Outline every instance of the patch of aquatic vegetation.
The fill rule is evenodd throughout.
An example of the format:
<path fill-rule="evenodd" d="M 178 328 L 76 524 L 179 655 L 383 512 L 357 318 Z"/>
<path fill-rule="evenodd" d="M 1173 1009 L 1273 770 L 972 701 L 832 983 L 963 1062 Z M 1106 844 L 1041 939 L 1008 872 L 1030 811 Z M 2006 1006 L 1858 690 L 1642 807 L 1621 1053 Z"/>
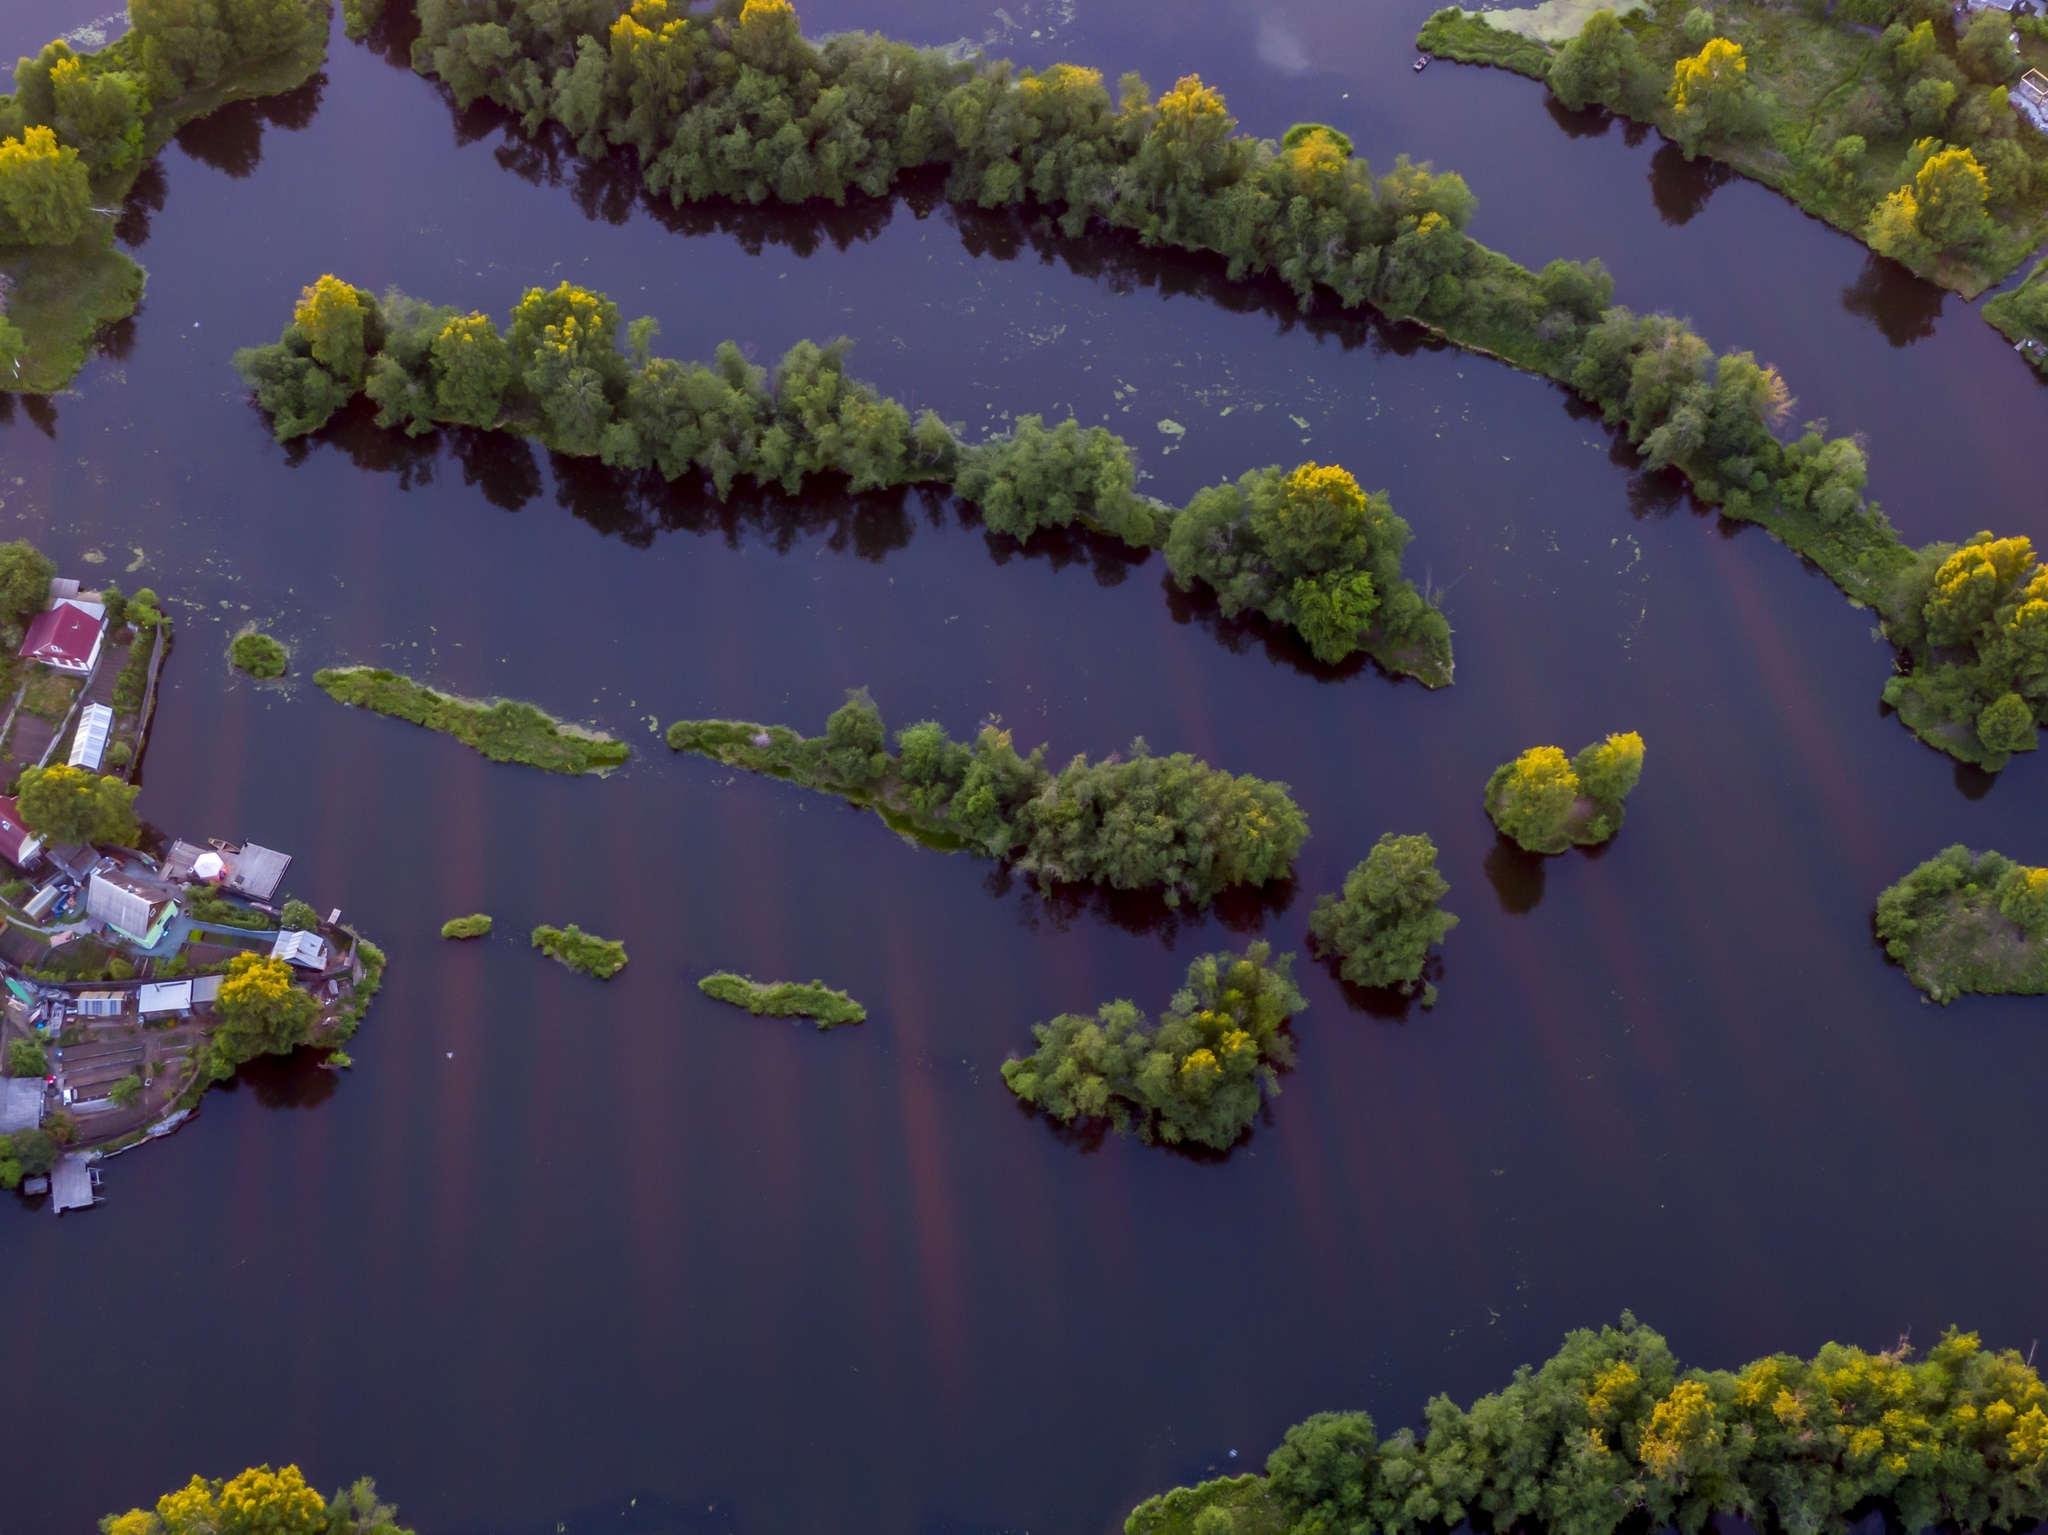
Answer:
<path fill-rule="evenodd" d="M 715 999 L 744 1008 L 755 1015 L 813 1019 L 821 1032 L 842 1024 L 865 1022 L 867 1010 L 844 992 L 827 987 L 822 982 L 761 984 L 733 973 L 721 972 L 702 978 L 698 984 L 701 992 Z"/>
<path fill-rule="evenodd" d="M 623 942 L 603 939 L 584 932 L 572 923 L 564 929 L 545 925 L 536 926 L 531 933 L 531 946 L 577 972 L 602 980 L 609 980 L 627 965 L 628 959 Z"/>
<path fill-rule="evenodd" d="M 494 761 L 527 765 L 562 774 L 603 773 L 624 763 L 630 748 L 610 736 L 558 721 L 531 704 L 507 700 L 471 700 L 436 690 L 387 669 L 357 666 L 316 671 L 313 681 L 337 701 L 401 719 L 450 735 Z"/>

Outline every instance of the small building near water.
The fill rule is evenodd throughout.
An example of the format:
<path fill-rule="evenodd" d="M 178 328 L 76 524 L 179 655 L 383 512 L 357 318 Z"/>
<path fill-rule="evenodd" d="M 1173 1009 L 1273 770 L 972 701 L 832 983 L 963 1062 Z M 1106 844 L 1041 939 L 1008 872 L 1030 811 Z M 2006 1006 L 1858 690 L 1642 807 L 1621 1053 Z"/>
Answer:
<path fill-rule="evenodd" d="M 43 839 L 27 829 L 21 820 L 18 801 L 10 797 L 0 797 L 0 855 L 23 870 L 32 869 L 40 862 L 44 845 Z"/>
<path fill-rule="evenodd" d="M 170 982 L 148 982 L 139 987 L 139 1011 L 143 1017 L 188 1013 L 193 1006 L 193 983 L 190 979 Z"/>
<path fill-rule="evenodd" d="M 283 930 L 277 934 L 271 953 L 272 958 L 282 959 L 295 966 L 324 971 L 328 961 L 329 948 L 326 940 L 317 933 L 301 930 Z"/>
<path fill-rule="evenodd" d="M 2037 70 L 2029 69 L 2008 93 L 2012 106 L 2038 130 L 2048 134 L 2048 77 Z"/>
<path fill-rule="evenodd" d="M 29 626 L 18 654 L 23 659 L 38 661 L 58 671 L 80 675 L 91 672 L 99 657 L 105 634 L 105 609 L 100 603 L 64 598 L 36 616 Z"/>
<path fill-rule="evenodd" d="M 129 871 L 94 871 L 87 882 L 86 912 L 141 948 L 152 948 L 163 936 L 177 910 L 174 890 L 153 879 Z"/>
<path fill-rule="evenodd" d="M 164 861 L 165 878 L 182 882 L 208 882 L 259 901 L 269 901 L 275 894 L 292 860 L 291 856 L 250 842 L 239 847 L 219 842 L 210 848 L 179 840 L 172 843 Z"/>

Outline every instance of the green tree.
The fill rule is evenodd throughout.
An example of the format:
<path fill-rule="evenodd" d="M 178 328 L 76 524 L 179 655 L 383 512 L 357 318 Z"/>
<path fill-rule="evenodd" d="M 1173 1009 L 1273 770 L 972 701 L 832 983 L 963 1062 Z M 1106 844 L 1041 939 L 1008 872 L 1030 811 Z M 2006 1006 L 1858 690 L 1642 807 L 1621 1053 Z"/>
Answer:
<path fill-rule="evenodd" d="M 1640 777 L 1645 748 L 1641 736 L 1633 731 L 1625 734 L 1611 734 L 1603 741 L 1584 748 L 1573 760 L 1573 770 L 1579 782 L 1581 792 L 1600 802 L 1618 803 L 1632 791 Z"/>
<path fill-rule="evenodd" d="M 7 1066 L 9 1075 L 16 1077 L 34 1077 L 46 1075 L 48 1069 L 47 1057 L 43 1046 L 38 1040 L 31 1038 L 21 1038 L 9 1042 L 7 1053 Z"/>
<path fill-rule="evenodd" d="M 65 245 L 79 238 L 91 208 L 87 168 L 75 148 L 59 143 L 52 127 L 35 125 L 26 127 L 20 137 L 0 140 L 0 244 Z"/>
<path fill-rule="evenodd" d="M 431 354 L 436 378 L 436 402 L 441 416 L 454 422 L 485 427 L 494 425 L 501 412 L 504 393 L 513 378 L 514 366 L 509 348 L 489 317 L 474 313 L 450 320 L 433 341 Z"/>
<path fill-rule="evenodd" d="M 1487 786 L 1487 810 L 1499 830 L 1530 852 L 1561 853 L 1570 845 L 1569 823 L 1580 789 L 1577 775 L 1562 750 L 1552 745 L 1528 749 L 1512 762 L 1497 769 Z"/>
<path fill-rule="evenodd" d="M 2020 58 L 2012 39 L 2012 20 L 2006 13 L 1987 9 L 1976 13 L 1958 41 L 1956 55 L 1961 67 L 1977 81 L 1989 85 L 2002 85 L 2010 81 L 2020 68 Z"/>
<path fill-rule="evenodd" d="M 1978 244 L 1991 230 L 1986 212 L 1989 184 L 1974 153 L 1969 148 L 1948 148 L 1932 154 L 1920 168 L 1915 180 L 1916 226 L 1938 249 L 1955 250 Z"/>
<path fill-rule="evenodd" d="M 2038 937 L 2048 932 L 2048 869 L 2014 865 L 2005 871 L 1997 883 L 1995 899 L 2001 914 L 2019 925 L 2029 936 Z"/>
<path fill-rule="evenodd" d="M 29 767 L 21 775 L 18 799 L 22 820 L 29 828 L 53 843 L 135 846 L 141 832 L 132 808 L 140 787 L 60 763 L 43 768 Z"/>
<path fill-rule="evenodd" d="M 0 545 L 0 625 L 4 625 L 6 642 L 10 650 L 20 645 L 25 625 L 49 604 L 51 584 L 56 572 L 55 563 L 25 539 Z"/>
<path fill-rule="evenodd" d="M 131 1072 L 111 1084 L 108 1095 L 118 1108 L 129 1108 L 141 1096 L 143 1088 L 142 1079 L 138 1073 Z"/>
<path fill-rule="evenodd" d="M 1938 134 L 1946 127 L 1949 115 L 1958 94 L 1958 88 L 1953 82 L 1937 77 L 1929 76 L 1918 79 L 1906 88 L 1902 100 L 1907 119 L 1915 131 L 1929 135 Z"/>
<path fill-rule="evenodd" d="M 1560 45 L 1551 64 L 1548 78 L 1551 89 L 1565 105 L 1577 111 L 1596 103 L 1623 110 L 1641 100 L 1644 71 L 1635 37 L 1629 33 L 1611 9 L 1599 9 L 1589 17 L 1577 36 Z"/>
<path fill-rule="evenodd" d="M 826 761 L 834 773 L 853 788 L 865 787 L 880 778 L 890 765 L 886 750 L 887 735 L 882 718 L 867 689 L 849 690 L 846 702 L 828 718 L 826 730 Z"/>
<path fill-rule="evenodd" d="M 353 393 L 363 382 L 369 356 L 381 346 L 383 337 L 376 298 L 328 273 L 303 290 L 292 321 L 305 340 L 311 357 Z"/>
<path fill-rule="evenodd" d="M 234 956 L 218 993 L 216 1008 L 220 1021 L 212 1037 L 213 1059 L 209 1064 L 214 1076 L 223 1079 L 232 1074 L 235 1066 L 260 1054 L 283 1054 L 308 1041 L 320 1004 L 311 994 L 295 985 L 291 966 L 284 960 L 245 952 Z"/>
<path fill-rule="evenodd" d="M 1437 908 L 1449 887 L 1436 870 L 1437 848 L 1427 835 L 1398 835 L 1384 833 L 1367 857 L 1346 877 L 1341 897 L 1324 895 L 1310 918 L 1311 937 L 1319 950 L 1340 960 L 1339 974 L 1353 985 L 1410 989 L 1421 976 L 1429 948 L 1441 941 L 1458 918 Z"/>
<path fill-rule="evenodd" d="M 230 647 L 230 659 L 235 666 L 253 676 L 263 679 L 278 678 L 285 673 L 288 663 L 288 653 L 282 644 L 268 634 L 253 631 L 236 636 Z"/>
<path fill-rule="evenodd" d="M 94 174 L 119 173 L 140 158 L 148 106 L 147 88 L 141 79 L 126 72 L 94 68 L 86 61 L 75 57 L 55 60 L 49 73 L 56 127 L 64 138 L 77 147 L 89 171 Z"/>
<path fill-rule="evenodd" d="M 1741 45 L 1725 38 L 1709 38 L 1697 54 L 1677 60 L 1667 95 L 1677 123 L 1680 145 L 1689 154 L 1707 137 L 1727 134 L 1742 123 L 1748 108 L 1747 58 Z"/>
<path fill-rule="evenodd" d="M 283 929 L 311 931 L 318 929 L 319 919 L 317 911 L 307 903 L 296 899 L 287 899 L 282 910 L 280 924 Z"/>
<path fill-rule="evenodd" d="M 1993 752 L 2009 753 L 2034 749 L 2037 744 L 2035 717 L 2026 700 L 2014 692 L 2006 692 L 1985 706 L 1976 720 L 1977 735 L 1986 749 Z"/>

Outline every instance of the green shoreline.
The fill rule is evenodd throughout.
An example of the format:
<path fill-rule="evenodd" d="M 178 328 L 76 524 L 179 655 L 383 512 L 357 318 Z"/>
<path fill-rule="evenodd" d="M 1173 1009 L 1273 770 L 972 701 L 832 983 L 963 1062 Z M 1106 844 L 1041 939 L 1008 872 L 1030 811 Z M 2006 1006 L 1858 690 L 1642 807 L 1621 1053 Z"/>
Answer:
<path fill-rule="evenodd" d="M 93 344 L 105 327 L 130 317 L 140 304 L 147 270 L 114 246 L 118 212 L 93 212 L 88 229 L 66 246 L 0 245 L 0 276 L 8 287 L 2 317 L 22 331 L 27 347 L 18 376 L 4 383 L 5 392 L 53 394 L 68 386 L 92 355 Z M 141 174 L 181 128 L 235 101 L 281 94 L 300 87 L 316 75 L 326 60 L 331 10 L 330 0 L 309 0 L 307 41 L 289 52 L 247 67 L 226 79 L 163 104 L 152 103 L 138 154 L 127 168 L 91 180 L 94 209 L 117 209 Z M 88 58 L 115 65 L 128 60 L 133 31 Z M 312 17 L 321 20 L 316 40 L 312 33 Z"/>
<path fill-rule="evenodd" d="M 861 33 L 807 44 L 784 0 L 720 0 L 710 17 L 641 0 L 606 41 L 577 34 L 563 13 L 530 0 L 423 0 L 414 69 L 444 79 L 459 108 L 486 97 L 519 114 L 528 130 L 559 123 L 587 156 L 622 149 L 637 155 L 649 191 L 679 204 L 722 196 L 748 203 L 887 194 L 901 172 L 926 164 L 951 168 L 946 196 L 985 207 L 1044 207 L 1071 238 L 1098 221 L 1146 242 L 1224 258 L 1231 279 L 1277 276 L 1307 305 L 1328 300 L 1412 323 L 1452 344 L 1546 377 L 1594 404 L 1651 468 L 1673 468 L 1728 519 L 1755 523 L 1815 565 L 1857 605 L 1877 608 L 1909 674 L 1886 697 L 1925 744 L 1996 772 L 2048 714 L 2048 691 L 2017 700 L 2030 715 L 2023 733 L 2008 708 L 1991 743 L 1978 737 L 1977 717 L 2012 691 L 1984 662 L 1988 630 L 1962 647 L 1927 643 L 1922 602 L 1950 544 L 1911 550 L 1864 491 L 1868 467 L 1854 439 L 1777 435 L 1791 390 L 1747 351 L 1718 356 L 1682 322 L 1614 306 L 1612 280 L 1597 266 L 1555 261 L 1536 274 L 1462 233 L 1475 205 L 1461 179 L 1404 160 L 1377 176 L 1330 134 L 1309 134 L 1292 148 L 1238 134 L 1220 95 L 1190 75 L 1158 100 L 1132 75 L 1113 100 L 1097 72 L 1061 64 L 1040 72 L 986 60 L 961 62 Z M 777 159 L 746 136 L 773 105 L 798 151 Z M 634 83 L 655 66 L 682 71 L 683 89 L 655 100 Z M 854 159 L 823 152 L 842 119 L 866 134 Z M 862 87 L 884 65 L 900 85 L 884 97 Z M 717 132 L 742 149 L 712 157 L 701 148 Z"/>
<path fill-rule="evenodd" d="M 526 765 L 568 775 L 604 774 L 627 760 L 630 748 L 612 737 L 558 721 L 533 705 L 509 700 L 472 700 L 431 688 L 387 669 L 355 666 L 316 671 L 313 682 L 337 701 L 447 734 L 493 761 Z"/>
<path fill-rule="evenodd" d="M 1442 1394 L 1429 1402 L 1421 1424 L 1382 1439 L 1365 1412 L 1322 1412 L 1292 1427 L 1259 1474 L 1216 1479 L 1149 1498 L 1125 1520 L 1125 1535 L 1280 1535 L 1289 1531 L 1370 1531 L 1377 1535 L 1428 1535 L 1464 1525 L 1495 1535 L 1617 1535 L 1624 1529 L 1676 1530 L 1696 1535 L 1717 1515 L 1739 1515 L 1756 1528 L 1845 1535 L 1851 1517 L 1881 1504 L 1909 1531 L 1938 1526 L 1968 1535 L 2023 1526 L 2048 1516 L 2048 1388 L 2017 1351 L 1984 1351 L 1977 1336 L 1951 1329 L 1917 1362 L 1905 1342 L 1882 1354 L 1830 1342 L 1811 1361 L 1777 1353 L 1730 1372 L 1682 1367 L 1661 1337 L 1624 1311 L 1618 1327 L 1573 1331 L 1553 1358 L 1465 1410 Z"/>

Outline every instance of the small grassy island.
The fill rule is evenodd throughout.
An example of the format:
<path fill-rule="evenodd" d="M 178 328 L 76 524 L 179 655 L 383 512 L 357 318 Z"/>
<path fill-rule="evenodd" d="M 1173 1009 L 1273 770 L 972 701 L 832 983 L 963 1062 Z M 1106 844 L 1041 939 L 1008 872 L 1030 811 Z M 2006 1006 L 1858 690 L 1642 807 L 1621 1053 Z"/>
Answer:
<path fill-rule="evenodd" d="M 288 652 L 281 643 L 269 635 L 254 630 L 237 635 L 230 646 L 230 660 L 237 668 L 258 679 L 274 679 L 284 675 L 288 664 Z"/>
<path fill-rule="evenodd" d="M 757 1016 L 813 1019 L 821 1032 L 842 1024 L 865 1022 L 867 1010 L 843 992 L 828 987 L 816 980 L 809 984 L 791 983 L 758 984 L 748 978 L 725 971 L 702 978 L 698 984 L 700 991 L 714 999 L 744 1008 Z"/>
<path fill-rule="evenodd" d="M 1450 887 L 1436 869 L 1437 848 L 1428 836 L 1383 834 L 1366 859 L 1347 875 L 1341 895 L 1323 895 L 1309 920 L 1312 943 L 1319 952 L 1338 961 L 1341 978 L 1356 986 L 1398 989 L 1411 995 L 1421 978 L 1429 952 L 1460 919 L 1438 908 Z M 1422 1006 L 1434 1006 L 1437 988 L 1433 984 L 1422 986 Z"/>
<path fill-rule="evenodd" d="M 1705 154 L 1766 185 L 1928 279 L 1972 298 L 2013 270 L 2048 235 L 2048 144 L 2028 114 L 2048 110 L 2015 85 L 2027 67 L 2048 64 L 2048 25 L 1987 8 L 1962 17 L 1941 0 L 1844 0 L 1831 6 L 1725 0 L 1709 8 L 1684 0 L 1634 0 L 1609 9 L 1548 5 L 1532 10 L 1438 11 L 1417 41 L 1438 56 L 1497 66 L 1547 81 L 1554 96 L 1573 110 L 1595 105 L 1657 127 L 1687 155 Z"/>
<path fill-rule="evenodd" d="M 543 925 L 534 927 L 531 936 L 532 946 L 571 969 L 601 980 L 609 980 L 627 965 L 628 959 L 623 942 L 604 939 L 588 934 L 572 924 L 564 929 Z"/>
<path fill-rule="evenodd" d="M 469 940 L 488 936 L 494 927 L 491 915 L 480 913 L 473 915 L 451 919 L 442 925 L 440 933 L 444 939 L 457 940 Z"/>
<path fill-rule="evenodd" d="M 2048 868 L 2023 866 L 1991 851 L 1979 855 L 1958 844 L 1917 867 L 1879 897 L 1874 928 L 1892 958 L 1904 968 L 1910 980 L 1931 999 L 1946 1004 L 1966 993 L 2048 995 Z"/>
<path fill-rule="evenodd" d="M 316 671 L 313 681 L 337 701 L 402 719 L 452 736 L 494 761 L 522 764 L 569 775 L 607 772 L 627 760 L 629 747 L 607 735 L 558 721 L 531 704 L 506 700 L 472 700 L 441 692 L 386 669 L 359 666 Z"/>
<path fill-rule="evenodd" d="M 83 365 L 98 331 L 134 313 L 143 288 L 143 269 L 115 248 L 114 229 L 121 205 L 140 172 L 179 128 L 231 101 L 289 91 L 311 78 L 326 57 L 329 0 L 243 0 L 231 7 L 150 4 L 131 9 L 129 32 L 97 53 L 77 54 L 60 38 L 18 64 L 13 95 L 0 96 L 0 389 L 48 393 L 66 386 Z"/>
<path fill-rule="evenodd" d="M 1986 301 L 1982 307 L 1982 316 L 2015 344 L 2015 348 L 2039 371 L 2048 374 L 2048 259 L 2044 259 L 2033 268 L 2023 283 Z"/>
<path fill-rule="evenodd" d="M 703 480 L 723 499 L 741 476 L 795 494 L 810 475 L 840 475 L 853 492 L 917 483 L 944 484 L 981 509 L 988 529 L 1027 541 L 1039 530 L 1078 525 L 1142 549 L 1162 548 L 1179 588 L 1212 587 L 1226 619 L 1248 610 L 1296 631 L 1320 663 L 1337 664 L 1361 650 L 1388 669 L 1439 687 L 1452 681 L 1451 628 L 1401 570 L 1411 530 L 1382 493 L 1366 493 L 1346 469 L 1306 463 L 1289 473 L 1276 465 L 1199 493 L 1184 511 L 1136 494 L 1137 470 L 1128 444 L 1104 429 L 1023 416 L 1009 433 L 970 446 L 929 410 L 919 416 L 844 373 L 845 345 L 796 344 L 771 376 L 725 343 L 712 367 L 651 356 L 652 320 L 627 325 L 631 356 L 618 349 L 619 309 L 605 296 L 567 284 L 527 292 L 503 334 L 488 316 L 429 306 L 392 292 L 381 300 L 328 274 L 306 289 L 278 344 L 241 350 L 234 359 L 282 442 L 318 429 L 359 393 L 378 404 L 378 424 L 420 434 L 444 423 L 491 427 L 535 438 L 561 454 L 599 457 L 608 465 Z"/>
<path fill-rule="evenodd" d="M 226 1530 L 276 1532 L 280 1535 L 413 1535 L 397 1524 L 397 1508 L 379 1498 L 374 1481 L 366 1476 L 324 1500 L 293 1464 L 274 1472 L 267 1463 L 226 1479 L 205 1479 L 195 1474 L 187 1484 L 161 1496 L 151 1510 L 137 1508 L 104 1517 L 98 1527 L 103 1535 L 215 1535 Z"/>
<path fill-rule="evenodd" d="M 1556 1356 L 1465 1410 L 1444 1395 L 1430 1401 L 1421 1433 L 1405 1427 L 1384 1440 L 1363 1412 L 1322 1412 L 1290 1428 L 1260 1475 L 1220 1479 L 1154 1497 L 1128 1516 L 1125 1535 L 1252 1535 L 1257 1532 L 1371 1530 L 1377 1535 L 1418 1535 L 1461 1527 L 1536 1535 L 1616 1535 L 1626 1528 L 1699 1532 L 1716 1516 L 1741 1517 L 1761 1528 L 1839 1535 L 1876 1504 L 1909 1530 L 1938 1526 L 1965 1535 L 2023 1527 L 2048 1516 L 2048 1389 L 2018 1351 L 1987 1352 L 1976 1335 L 1951 1329 L 1917 1362 L 1905 1343 L 1882 1354 L 1830 1342 L 1811 1361 L 1776 1353 L 1731 1372 L 1681 1367 L 1662 1337 L 1624 1312 L 1619 1326 L 1571 1332 Z"/>
<path fill-rule="evenodd" d="M 1140 738 L 1124 760 L 1115 754 L 1095 765 L 1078 755 L 1057 773 L 1045 766 L 1043 746 L 1020 758 L 1008 732 L 987 725 L 971 746 L 955 743 L 936 722 L 920 722 L 897 732 L 892 755 L 881 713 L 863 689 L 829 717 L 824 735 L 809 739 L 785 727 L 717 720 L 677 722 L 667 732 L 670 747 L 828 792 L 876 811 L 891 827 L 927 845 L 1008 860 L 1045 881 L 1091 884 L 1122 890 L 1160 888 L 1171 905 L 1186 896 L 1202 907 L 1232 884 L 1261 884 L 1286 876 L 1309 827 L 1283 785 L 1216 770 L 1186 754 L 1154 758 Z"/>
<path fill-rule="evenodd" d="M 1590 846 L 1608 841 L 1624 821 L 1622 802 L 1640 778 L 1644 747 L 1640 734 L 1613 734 L 1568 759 L 1559 747 L 1534 747 L 1496 770 L 1486 785 L 1486 810 L 1500 832 L 1529 852 L 1559 855 L 1573 845 Z"/>
<path fill-rule="evenodd" d="M 1105 1004 L 1095 1018 L 1070 1013 L 1034 1027 L 1035 1053 L 1003 1064 L 1003 1080 L 1020 1100 L 1068 1125 L 1077 1119 L 1108 1121 L 1120 1134 L 1135 1130 L 1145 1142 L 1189 1143 L 1226 1151 L 1250 1128 L 1266 1095 L 1279 1093 L 1276 1068 L 1294 1065 L 1294 1047 L 1283 1025 L 1307 1005 L 1291 980 L 1291 954 L 1272 964 L 1270 945 L 1255 941 L 1242 956 L 1228 951 L 1204 956 L 1190 964 L 1185 984 L 1153 1027 L 1128 1000 Z"/>

